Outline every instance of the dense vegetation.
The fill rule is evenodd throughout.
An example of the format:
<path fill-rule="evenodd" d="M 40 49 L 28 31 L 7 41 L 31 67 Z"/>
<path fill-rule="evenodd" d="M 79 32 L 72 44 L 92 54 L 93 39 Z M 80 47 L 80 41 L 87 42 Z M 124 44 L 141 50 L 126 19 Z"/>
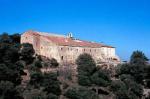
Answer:
<path fill-rule="evenodd" d="M 143 89 L 149 87 L 149 78 L 150 72 L 149 74 L 150 67 L 148 64 L 148 58 L 140 51 L 134 51 L 132 55 L 130 61 L 127 63 L 121 64 L 116 67 L 116 73 L 115 77 L 111 78 L 107 70 L 97 67 L 94 61 L 90 55 L 85 53 L 79 56 L 76 62 L 78 66 L 78 84 L 83 87 L 86 88 L 95 88 L 95 85 L 97 88 L 101 87 L 105 87 L 103 88 L 109 90 L 109 95 L 114 96 L 114 99 L 141 99 L 143 95 Z M 77 93 L 77 96 L 81 96 L 79 95 L 83 93 L 78 91 L 80 90 L 76 88 L 73 89 L 75 90 L 70 90 L 70 94 L 69 91 L 67 97 L 71 97 L 70 99 L 74 99 L 72 97 Z M 76 97 L 75 99 L 85 99 L 85 97 L 81 95 L 83 97 Z M 101 91 L 99 94 L 100 97 L 99 98 L 104 95 Z M 91 96 L 93 96 L 93 95 L 91 92 Z M 101 98 L 104 99 L 104 97 Z M 109 97 L 105 98 L 107 99 Z M 94 98 L 89 98 L 92 99 Z"/>
<path fill-rule="evenodd" d="M 40 69 L 43 67 L 43 62 L 40 58 L 40 56 L 35 56 L 35 52 L 32 45 L 27 43 L 23 44 L 20 44 L 20 34 L 9 35 L 6 33 L 5 33 L 0 36 L 0 99 L 59 99 L 59 95 L 61 94 L 60 83 L 57 78 L 58 74 L 56 73 L 42 73 Z M 23 71 L 26 69 L 28 70 L 30 74 L 30 78 L 29 82 L 27 82 L 25 87 L 23 86 L 22 81 L 22 76 L 24 76 L 28 74 Z M 55 59 L 50 60 L 51 66 L 56 67 L 59 65 Z"/>
<path fill-rule="evenodd" d="M 40 68 L 58 68 L 59 64 L 56 59 L 44 59 L 40 56 L 36 55 L 32 45 L 27 43 L 23 44 L 20 44 L 20 34 L 9 35 L 5 33 L 0 36 L 0 99 L 60 99 L 60 96 L 65 96 L 62 99 L 77 99 L 110 99 L 107 97 L 111 97 L 113 99 L 141 99 L 145 88 L 150 88 L 150 66 L 148 62 L 148 58 L 144 54 L 144 53 L 140 51 L 136 51 L 132 54 L 129 62 L 121 64 L 119 64 L 116 68 L 115 76 L 113 77 L 109 76 L 111 75 L 109 71 L 98 66 L 96 64 L 94 60 L 90 55 L 85 53 L 79 56 L 76 62 L 78 75 L 77 73 L 78 82 L 76 83 L 72 82 L 64 84 L 64 89 L 60 87 L 63 82 L 58 80 L 59 73 L 58 71 L 54 72 L 49 72 L 43 73 Z M 22 77 L 28 74 L 25 70 L 29 71 L 29 80 L 24 84 Z M 150 99 L 148 96 L 147 99 Z"/>

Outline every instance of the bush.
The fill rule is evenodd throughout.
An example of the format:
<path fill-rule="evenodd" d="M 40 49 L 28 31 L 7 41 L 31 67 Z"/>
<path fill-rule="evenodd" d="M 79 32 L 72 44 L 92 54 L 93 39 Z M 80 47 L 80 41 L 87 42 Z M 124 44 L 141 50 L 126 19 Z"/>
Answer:
<path fill-rule="evenodd" d="M 83 86 L 90 86 L 91 84 L 90 76 L 91 76 L 93 72 L 96 68 L 96 66 L 95 62 L 92 57 L 88 54 L 84 53 L 85 54 L 82 54 L 77 58 L 76 63 L 78 67 L 77 66 L 78 74 L 78 83 Z"/>
<path fill-rule="evenodd" d="M 99 70 L 97 71 L 91 76 L 91 80 L 93 84 L 97 84 L 96 85 L 105 87 L 108 86 L 111 81 L 109 75 L 103 70 Z"/>
<path fill-rule="evenodd" d="M 57 78 L 57 74 L 55 73 L 45 73 L 44 76 L 43 85 L 45 93 L 46 91 L 49 95 L 49 93 L 52 93 L 56 95 L 60 95 L 61 94 L 60 83 Z"/>
<path fill-rule="evenodd" d="M 114 92 L 117 92 L 119 90 L 123 90 L 121 91 L 126 90 L 127 90 L 125 83 L 119 80 L 114 80 L 116 81 L 112 81 L 110 86 L 110 90 Z"/>
<path fill-rule="evenodd" d="M 40 69 L 41 67 L 42 69 L 42 65 L 41 61 L 37 60 L 34 62 L 34 65 L 35 67 Z"/>
<path fill-rule="evenodd" d="M 88 72 L 86 73 L 90 75 L 91 75 L 95 69 L 96 68 L 96 64 L 94 60 L 91 56 L 91 55 L 85 53 L 83 54 L 82 54 L 77 58 L 76 63 L 78 67 L 77 68 L 80 75 L 80 71 Z"/>
<path fill-rule="evenodd" d="M 46 99 L 59 99 L 59 97 L 55 95 L 50 93 L 51 94 L 48 94 Z"/>
<path fill-rule="evenodd" d="M 51 67 L 58 67 L 59 65 L 59 64 L 56 59 L 52 58 L 50 61 L 51 65 Z"/>
<path fill-rule="evenodd" d="M 89 86 L 93 84 L 92 83 L 89 77 L 87 76 L 82 75 L 78 75 L 78 81 L 79 85 L 85 86 Z"/>
<path fill-rule="evenodd" d="M 32 44 L 27 43 L 23 43 L 25 44 L 22 44 L 22 48 L 20 52 L 21 52 L 21 59 L 25 61 L 27 65 L 32 63 L 34 59 L 33 54 L 34 56 L 35 52 Z"/>
<path fill-rule="evenodd" d="M 31 89 L 29 90 L 25 90 L 24 93 L 24 98 L 27 99 L 46 99 L 46 93 L 45 93 L 42 91 L 38 89 Z"/>
<path fill-rule="evenodd" d="M 41 83 L 42 85 L 43 80 L 43 76 L 41 72 L 32 72 L 31 75 L 30 82 L 29 83 L 35 87 L 40 87 Z"/>
<path fill-rule="evenodd" d="M 22 95 L 21 97 L 18 91 L 16 89 L 13 83 L 12 83 L 8 81 L 1 81 L 0 84 L 0 99 L 23 99 Z"/>
<path fill-rule="evenodd" d="M 70 99 L 99 99 L 99 95 L 98 97 L 93 91 L 86 89 L 88 88 L 80 87 L 73 87 L 69 89 L 68 89 L 66 93 L 65 94 L 66 97 Z"/>
<path fill-rule="evenodd" d="M 143 93 L 143 89 L 141 85 L 136 83 L 134 80 L 126 78 L 127 79 L 123 79 L 123 81 L 118 80 L 114 81 L 112 81 L 110 88 L 110 90 L 114 92 L 116 95 L 117 99 L 141 99 Z"/>

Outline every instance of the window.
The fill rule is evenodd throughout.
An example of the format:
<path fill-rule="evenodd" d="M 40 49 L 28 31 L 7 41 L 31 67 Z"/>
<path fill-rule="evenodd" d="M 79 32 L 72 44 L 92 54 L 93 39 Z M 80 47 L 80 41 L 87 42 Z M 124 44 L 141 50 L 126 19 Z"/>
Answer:
<path fill-rule="evenodd" d="M 91 53 L 91 48 L 90 51 Z"/>
<path fill-rule="evenodd" d="M 61 56 L 61 60 L 63 60 L 63 56 Z"/>

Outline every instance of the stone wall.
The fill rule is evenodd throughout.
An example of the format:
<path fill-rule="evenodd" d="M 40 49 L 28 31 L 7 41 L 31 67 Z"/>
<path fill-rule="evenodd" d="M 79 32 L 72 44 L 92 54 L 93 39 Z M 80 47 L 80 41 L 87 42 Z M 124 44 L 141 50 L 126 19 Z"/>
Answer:
<path fill-rule="evenodd" d="M 116 61 L 119 61 L 119 59 L 116 55 L 115 50 L 115 48 L 109 47 L 93 48 L 87 47 L 80 47 L 66 46 L 62 46 L 58 45 L 54 42 L 51 41 L 47 39 L 45 39 L 45 37 L 38 35 L 32 35 L 29 33 L 24 33 L 21 37 L 21 43 L 29 43 L 33 44 L 33 48 L 35 49 L 36 54 L 38 54 L 44 56 L 48 58 L 54 58 L 60 63 L 75 63 L 75 61 L 79 55 L 83 53 L 87 53 L 91 55 L 95 60 L 97 62 L 102 61 L 100 62 L 105 62 L 110 61 L 116 59 Z"/>

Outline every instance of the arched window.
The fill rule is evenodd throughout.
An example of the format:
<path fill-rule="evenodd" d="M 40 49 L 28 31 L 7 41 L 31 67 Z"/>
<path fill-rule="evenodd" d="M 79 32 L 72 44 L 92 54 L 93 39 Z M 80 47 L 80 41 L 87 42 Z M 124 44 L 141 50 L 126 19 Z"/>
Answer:
<path fill-rule="evenodd" d="M 91 48 L 90 51 L 91 53 Z"/>
<path fill-rule="evenodd" d="M 60 49 L 63 50 L 63 48 Z"/>
<path fill-rule="evenodd" d="M 61 60 L 63 60 L 63 58 L 65 57 L 61 56 Z"/>

